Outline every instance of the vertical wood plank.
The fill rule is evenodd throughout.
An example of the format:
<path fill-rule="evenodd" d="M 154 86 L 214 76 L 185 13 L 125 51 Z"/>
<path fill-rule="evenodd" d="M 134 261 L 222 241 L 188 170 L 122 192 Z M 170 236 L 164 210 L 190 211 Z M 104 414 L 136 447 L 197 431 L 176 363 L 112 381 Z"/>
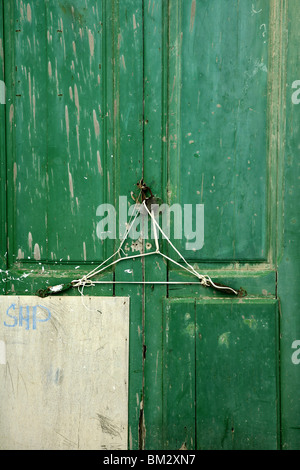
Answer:
<path fill-rule="evenodd" d="M 136 183 L 142 178 L 143 149 L 143 0 L 132 0 L 127 2 L 115 1 L 113 14 L 114 24 L 114 42 L 115 60 L 114 75 L 115 79 L 114 112 L 114 147 L 118 180 L 116 185 L 115 202 L 117 209 L 119 204 L 119 196 L 127 196 L 127 211 L 134 202 L 131 196 L 131 192 L 138 194 Z M 130 319 L 130 334 L 129 405 L 129 449 L 137 449 L 143 447 L 143 430 L 144 424 L 143 407 L 143 355 L 144 333 L 144 289 L 142 285 L 121 285 L 115 285 L 115 295 L 129 295 L 131 300 Z M 140 259 L 123 261 L 115 267 L 115 281 L 143 280 L 143 261 Z M 124 246 L 126 254 L 136 254 L 132 242 L 136 241 L 129 237 Z M 116 247 L 120 245 L 120 240 L 116 238 Z M 128 215 L 127 219 L 128 223 L 130 219 Z"/>
<path fill-rule="evenodd" d="M 163 375 L 163 449 L 176 450 L 181 448 L 191 450 L 196 448 L 195 404 L 196 400 L 195 392 L 196 368 L 195 344 L 196 334 L 196 313 L 195 302 L 192 300 L 186 300 L 178 299 L 170 303 L 165 302 L 164 311 Z"/>
<path fill-rule="evenodd" d="M 4 2 L 1 0 L 0 3 L 0 271 L 0 280 L 2 276 L 2 270 L 7 269 L 7 257 L 6 234 L 6 226 L 7 228 L 6 219 L 6 147 L 5 136 L 6 124 L 5 120 L 6 100 L 5 70 L 4 53 Z M 1 295 L 5 293 L 5 288 L 1 286 L 0 291 Z"/>
<path fill-rule="evenodd" d="M 167 85 L 166 81 L 168 45 L 168 19 L 167 2 L 161 1 L 150 1 L 144 3 L 144 178 L 155 196 L 167 202 L 167 175 L 165 169 L 166 159 L 166 117 Z M 144 390 L 145 422 L 145 449 L 158 449 L 163 447 L 162 434 L 161 434 L 163 419 L 162 386 L 163 333 L 162 314 L 163 300 L 167 293 L 167 285 L 145 285 L 145 349 L 144 376 L 145 386 Z M 145 258 L 145 280 L 165 281 L 167 277 L 167 266 L 160 254 Z M 152 225 L 149 221 L 147 242 L 151 244 L 151 250 L 155 250 L 155 241 L 152 231 Z M 162 250 L 163 242 L 160 235 L 159 243 Z"/>
<path fill-rule="evenodd" d="M 294 2 L 282 1 L 280 5 L 285 16 L 282 25 L 282 58 L 286 65 L 286 73 L 283 77 L 282 90 L 283 101 L 282 108 L 286 112 L 286 116 L 281 116 L 281 129 L 285 127 L 284 165 L 278 168 L 282 172 L 283 183 L 279 190 L 279 200 L 284 213 L 280 224 L 281 244 L 278 250 L 278 294 L 280 301 L 280 328 L 281 340 L 280 344 L 281 360 L 281 408 L 282 448 L 289 450 L 300 450 L 300 412 L 299 391 L 300 387 L 299 360 L 300 322 L 299 318 L 300 300 L 298 281 L 300 274 L 300 261 L 299 238 L 300 229 L 299 218 L 299 199 L 300 195 L 299 186 L 300 173 L 299 168 L 299 144 L 300 132 L 299 105 L 300 71 L 299 62 L 300 58 L 298 45 L 300 40 L 299 24 L 300 16 L 299 5 Z"/>
<path fill-rule="evenodd" d="M 278 419 L 278 357 L 277 353 L 278 343 L 278 305 L 276 300 L 256 300 L 241 302 L 226 300 L 197 301 L 196 364 L 196 388 L 197 392 L 196 415 L 197 449 L 267 450 L 278 449 L 277 436 L 279 426 Z"/>
<path fill-rule="evenodd" d="M 183 204 L 204 204 L 206 217 L 204 246 L 186 250 L 184 241 L 176 241 L 176 245 L 185 256 L 194 260 L 251 260 L 264 261 L 268 259 L 266 225 L 268 192 L 266 187 L 268 153 L 267 148 L 267 91 L 269 58 L 268 54 L 269 4 L 262 0 L 256 3 L 258 13 L 254 13 L 250 5 L 233 0 L 226 2 L 203 2 L 170 0 L 170 58 L 169 81 L 169 159 L 171 202 Z"/>
<path fill-rule="evenodd" d="M 47 41 L 48 62 L 47 67 L 48 97 L 48 165 L 49 190 L 48 215 L 49 260 L 70 259 L 86 262 L 103 259 L 103 245 L 96 235 L 96 226 L 97 222 L 96 211 L 99 204 L 107 202 L 105 193 L 107 189 L 106 140 L 104 133 L 104 120 L 112 118 L 107 113 L 104 90 L 106 67 L 112 60 L 111 45 L 106 42 L 107 48 L 103 48 L 103 36 L 106 32 L 105 2 L 91 1 L 88 8 L 80 2 L 73 2 L 72 6 L 51 2 L 47 11 L 48 36 Z M 69 243 L 70 235 L 78 241 L 70 250 Z M 113 175 L 110 174 L 110 185 L 113 185 Z M 69 217 L 63 217 L 67 212 Z"/>
<path fill-rule="evenodd" d="M 8 134 L 13 142 L 8 161 L 11 207 L 10 215 L 13 225 L 13 232 L 9 232 L 10 254 L 11 263 L 17 260 L 31 259 L 36 261 L 47 258 L 47 195 L 47 180 L 46 176 L 47 162 L 46 144 L 47 140 L 47 108 L 46 49 L 46 35 L 40 35 L 40 30 L 46 30 L 46 9 L 44 4 L 29 1 L 25 4 L 14 0 L 11 4 L 12 22 L 11 27 L 12 31 L 11 42 L 8 46 L 12 55 L 10 91 L 11 92 L 8 121 Z"/>

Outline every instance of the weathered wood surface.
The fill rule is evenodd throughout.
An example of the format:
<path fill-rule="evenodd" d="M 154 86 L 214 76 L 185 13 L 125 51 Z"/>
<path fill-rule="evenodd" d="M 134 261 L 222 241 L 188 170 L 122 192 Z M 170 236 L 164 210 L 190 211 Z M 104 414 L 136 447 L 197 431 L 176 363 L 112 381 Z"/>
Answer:
<path fill-rule="evenodd" d="M 0 355 L 0 414 L 1 418 L 0 435 L 0 449 L 127 449 L 128 421 L 128 361 L 129 299 L 124 297 L 50 297 L 43 299 L 31 296 L 7 296 L 0 298 L 0 338 L 1 342 Z"/>

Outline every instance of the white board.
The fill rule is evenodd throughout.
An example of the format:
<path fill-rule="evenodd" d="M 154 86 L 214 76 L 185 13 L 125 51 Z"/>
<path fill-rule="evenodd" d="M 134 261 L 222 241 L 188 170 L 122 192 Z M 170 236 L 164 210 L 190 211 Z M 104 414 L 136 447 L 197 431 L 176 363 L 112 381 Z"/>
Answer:
<path fill-rule="evenodd" d="M 128 419 L 128 354 L 129 332 L 129 297 L 85 297 L 55 296 L 42 299 L 35 296 L 0 296 L 0 449 L 30 449 L 55 450 L 84 449 L 104 450 L 127 449 Z"/>

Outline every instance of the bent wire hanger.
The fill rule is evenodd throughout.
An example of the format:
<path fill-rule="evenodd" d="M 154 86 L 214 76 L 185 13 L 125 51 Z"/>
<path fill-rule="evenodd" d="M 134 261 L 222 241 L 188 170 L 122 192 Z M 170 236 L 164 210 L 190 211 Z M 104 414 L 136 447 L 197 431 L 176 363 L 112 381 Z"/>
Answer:
<path fill-rule="evenodd" d="M 136 213 L 133 213 L 128 227 L 117 251 L 98 266 L 81 278 L 70 282 L 66 284 L 61 284 L 47 287 L 46 289 L 39 289 L 36 294 L 42 298 L 65 291 L 73 287 L 78 288 L 79 292 L 83 295 L 83 288 L 98 284 L 179 284 L 183 285 L 200 284 L 206 287 L 211 287 L 223 293 L 240 297 L 246 296 L 247 292 L 243 289 L 236 290 L 230 287 L 214 282 L 209 276 L 198 273 L 186 260 L 183 256 L 172 243 L 160 226 L 154 216 L 153 212 L 149 203 L 155 199 L 150 188 L 146 185 L 142 179 L 137 184 L 140 190 L 138 200 L 141 194 L 142 204 L 136 203 L 135 209 Z M 134 259 L 151 255 L 159 255 L 183 269 L 187 271 L 198 279 L 198 282 L 166 281 L 101 281 L 92 279 L 98 274 L 123 260 Z M 141 210 L 142 206 L 150 216 L 152 222 L 156 248 L 153 252 L 142 253 L 135 255 L 126 255 L 122 247 L 137 217 Z M 163 236 L 181 259 L 185 264 L 181 264 L 160 251 L 158 241 L 157 230 L 159 230 Z M 121 256 L 121 250 L 124 256 Z M 117 256 L 113 261 L 110 261 Z M 80 286 L 82 289 L 80 292 Z"/>

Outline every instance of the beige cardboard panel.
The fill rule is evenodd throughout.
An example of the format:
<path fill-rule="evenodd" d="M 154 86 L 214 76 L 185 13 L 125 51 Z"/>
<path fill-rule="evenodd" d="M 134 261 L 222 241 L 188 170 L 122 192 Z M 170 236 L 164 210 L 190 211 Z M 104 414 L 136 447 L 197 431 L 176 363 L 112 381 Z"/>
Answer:
<path fill-rule="evenodd" d="M 42 299 L 35 296 L 1 296 L 0 301 L 0 312 L 1 316 L 0 329 L 0 382 L 0 449 L 127 449 L 128 410 L 128 345 L 129 323 L 129 297 L 50 297 Z"/>

